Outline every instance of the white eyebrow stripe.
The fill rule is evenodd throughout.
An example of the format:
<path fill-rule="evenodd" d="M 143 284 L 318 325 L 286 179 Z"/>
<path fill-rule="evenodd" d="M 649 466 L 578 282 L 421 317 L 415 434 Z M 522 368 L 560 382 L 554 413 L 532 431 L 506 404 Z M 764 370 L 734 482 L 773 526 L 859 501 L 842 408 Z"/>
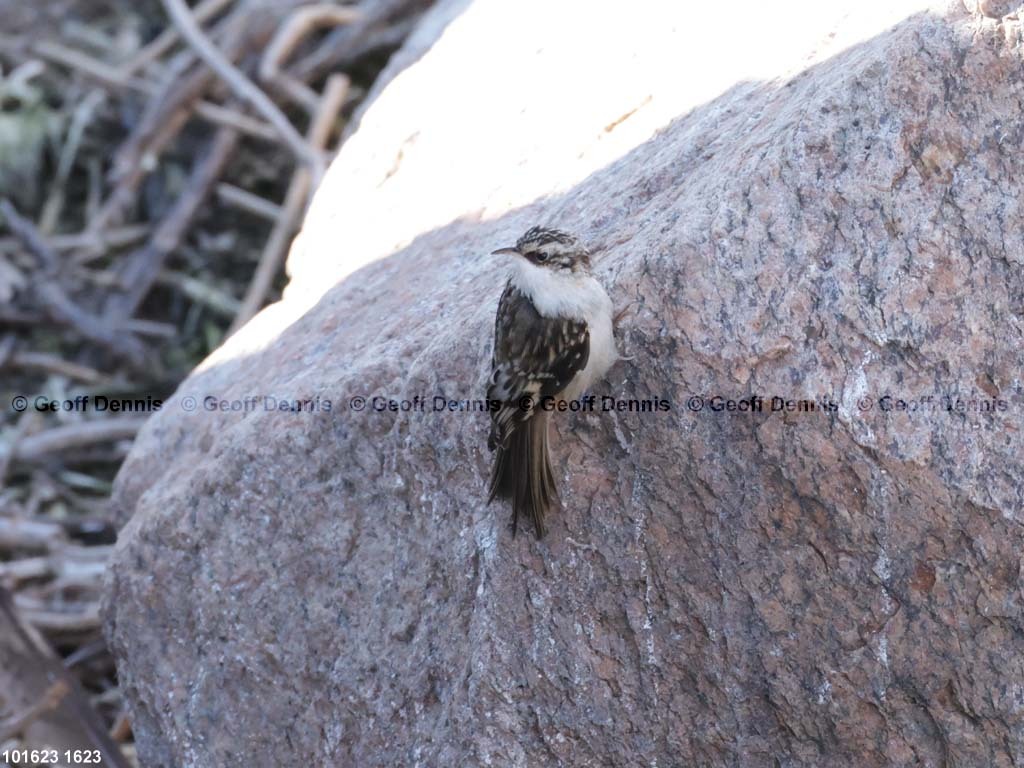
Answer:
<path fill-rule="evenodd" d="M 578 246 L 568 243 L 563 243 L 559 241 L 552 241 L 544 244 L 528 245 L 527 253 L 542 252 L 555 256 L 559 256 L 579 250 Z"/>

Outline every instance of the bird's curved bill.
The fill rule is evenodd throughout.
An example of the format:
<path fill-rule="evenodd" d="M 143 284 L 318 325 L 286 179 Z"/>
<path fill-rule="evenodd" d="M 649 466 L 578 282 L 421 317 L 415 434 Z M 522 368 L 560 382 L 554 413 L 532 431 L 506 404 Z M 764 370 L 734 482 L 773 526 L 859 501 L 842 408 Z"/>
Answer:
<path fill-rule="evenodd" d="M 519 252 L 513 247 L 504 247 L 493 251 L 491 255 L 519 255 Z"/>

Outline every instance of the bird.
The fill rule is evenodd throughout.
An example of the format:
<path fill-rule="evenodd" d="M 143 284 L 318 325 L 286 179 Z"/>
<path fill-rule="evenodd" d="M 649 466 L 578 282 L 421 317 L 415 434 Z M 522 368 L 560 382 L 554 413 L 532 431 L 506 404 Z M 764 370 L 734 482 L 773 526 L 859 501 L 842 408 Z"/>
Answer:
<path fill-rule="evenodd" d="M 487 391 L 491 421 L 488 449 L 495 454 L 488 489 L 488 505 L 498 497 L 512 500 L 512 536 L 516 535 L 521 517 L 531 518 L 537 539 L 544 537 L 546 516 L 560 501 L 551 465 L 548 436 L 549 418 L 554 409 L 543 405 L 575 400 L 604 375 L 619 357 L 613 334 L 612 299 L 591 271 L 590 251 L 576 235 L 557 229 L 534 225 L 510 247 L 499 248 L 491 254 L 512 256 L 511 269 L 497 308 L 490 378 Z"/>

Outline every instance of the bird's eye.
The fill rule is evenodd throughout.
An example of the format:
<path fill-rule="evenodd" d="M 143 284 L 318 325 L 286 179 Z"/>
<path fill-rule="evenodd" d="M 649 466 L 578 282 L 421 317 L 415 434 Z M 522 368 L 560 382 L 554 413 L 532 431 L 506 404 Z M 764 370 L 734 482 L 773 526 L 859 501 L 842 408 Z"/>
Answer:
<path fill-rule="evenodd" d="M 549 257 L 547 253 L 541 252 L 537 252 L 534 254 L 534 258 L 538 263 L 543 263 L 547 261 Z"/>

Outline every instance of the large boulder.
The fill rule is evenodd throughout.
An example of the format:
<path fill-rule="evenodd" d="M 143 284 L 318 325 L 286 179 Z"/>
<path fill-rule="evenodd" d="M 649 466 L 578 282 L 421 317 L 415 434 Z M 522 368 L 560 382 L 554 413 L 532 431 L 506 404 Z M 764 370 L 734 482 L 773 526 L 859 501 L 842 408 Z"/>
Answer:
<path fill-rule="evenodd" d="M 142 432 L 117 481 L 116 504 L 127 518 L 111 568 L 106 619 L 144 765 L 1012 766 L 1024 762 L 1024 614 L 1020 594 L 1024 538 L 1024 132 L 1024 48 L 1021 20 L 994 2 L 920 10 L 915 3 L 808 3 L 784 18 L 774 4 L 604 3 L 442 2 L 424 22 L 330 171 L 290 259 L 290 291 L 208 359 Z M 594 246 L 596 270 L 620 309 L 621 361 L 595 389 L 597 410 L 556 417 L 552 450 L 564 504 L 543 540 L 511 535 L 507 507 L 485 504 L 487 415 L 472 410 L 433 412 L 434 400 L 483 398 L 503 263 L 486 254 L 537 222 L 574 230 Z M 665 400 L 668 410 L 601 410 L 603 395 L 626 401 Z M 425 410 L 375 411 L 373 397 L 411 400 L 426 397 Z"/>

